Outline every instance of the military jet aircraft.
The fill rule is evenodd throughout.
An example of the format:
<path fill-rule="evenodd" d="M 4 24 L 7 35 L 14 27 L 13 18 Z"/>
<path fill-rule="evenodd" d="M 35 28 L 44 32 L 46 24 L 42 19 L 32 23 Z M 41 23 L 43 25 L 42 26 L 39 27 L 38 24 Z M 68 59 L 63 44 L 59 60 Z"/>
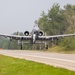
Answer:
<path fill-rule="evenodd" d="M 11 39 L 20 40 L 21 42 L 21 50 L 22 48 L 22 41 L 27 40 L 28 42 L 28 39 L 30 44 L 35 44 L 40 42 L 37 41 L 45 41 L 59 38 L 67 37 L 71 36 L 75 36 L 75 34 L 67 34 L 59 35 L 45 36 L 43 31 L 39 29 L 38 25 L 34 25 L 34 26 L 31 33 L 28 32 L 30 31 L 25 31 L 24 34 L 26 36 L 13 35 L 4 34 L 0 34 L 0 36 L 7 37 L 9 37 Z M 49 47 L 47 46 L 46 46 L 47 48 Z"/>

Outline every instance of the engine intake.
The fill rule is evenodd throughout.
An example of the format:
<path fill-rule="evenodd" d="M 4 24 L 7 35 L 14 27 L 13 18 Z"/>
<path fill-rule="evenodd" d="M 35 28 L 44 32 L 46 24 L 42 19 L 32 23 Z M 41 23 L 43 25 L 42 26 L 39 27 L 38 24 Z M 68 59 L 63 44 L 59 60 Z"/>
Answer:
<path fill-rule="evenodd" d="M 28 36 L 29 34 L 28 30 L 27 32 L 26 30 L 24 33 L 25 36 Z"/>
<path fill-rule="evenodd" d="M 42 31 L 40 31 L 39 33 L 39 37 L 40 36 L 44 35 Z"/>

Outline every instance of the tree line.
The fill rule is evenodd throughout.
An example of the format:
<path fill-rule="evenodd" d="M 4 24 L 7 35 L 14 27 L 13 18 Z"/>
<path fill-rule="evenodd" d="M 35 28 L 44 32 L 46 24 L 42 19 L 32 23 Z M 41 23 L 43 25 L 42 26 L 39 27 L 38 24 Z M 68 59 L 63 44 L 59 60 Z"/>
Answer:
<path fill-rule="evenodd" d="M 65 5 L 62 9 L 59 4 L 53 4 L 53 5 L 48 11 L 48 13 L 45 13 L 43 10 L 40 17 L 37 21 L 36 19 L 36 22 L 43 31 L 46 32 L 46 35 L 55 35 L 66 34 L 70 34 L 70 33 L 74 34 L 75 32 L 75 5 L 69 4 Z M 58 46 L 64 48 L 64 50 L 75 50 L 75 37 L 68 37 L 61 39 L 63 38 L 59 39 L 61 38 L 58 38 Z M 55 43 L 54 45 L 56 45 Z"/>

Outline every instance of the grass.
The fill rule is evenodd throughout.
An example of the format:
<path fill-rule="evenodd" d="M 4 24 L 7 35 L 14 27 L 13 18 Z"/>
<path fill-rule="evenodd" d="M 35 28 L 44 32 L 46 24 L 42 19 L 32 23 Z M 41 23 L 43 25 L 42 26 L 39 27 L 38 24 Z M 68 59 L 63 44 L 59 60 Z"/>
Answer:
<path fill-rule="evenodd" d="M 53 47 L 48 49 L 49 52 L 60 53 L 73 54 L 75 54 L 75 50 L 64 50 L 64 48 L 62 47 L 57 46 L 53 46 Z"/>
<path fill-rule="evenodd" d="M 53 67 L 48 65 L 43 64 L 34 62 L 32 61 L 23 60 L 23 59 L 14 58 L 6 56 L 0 55 L 0 75 L 75 75 L 75 71 L 71 71 L 66 69 Z"/>

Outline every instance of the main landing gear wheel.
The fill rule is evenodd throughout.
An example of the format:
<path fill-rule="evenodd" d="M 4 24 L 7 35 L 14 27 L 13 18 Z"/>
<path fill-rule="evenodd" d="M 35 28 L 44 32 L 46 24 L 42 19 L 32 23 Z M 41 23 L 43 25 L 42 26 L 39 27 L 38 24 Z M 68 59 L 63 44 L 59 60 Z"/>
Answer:
<path fill-rule="evenodd" d="M 48 45 L 47 44 L 45 48 L 48 49 Z"/>
<path fill-rule="evenodd" d="M 21 51 L 23 48 L 21 43 L 21 45 Z"/>

